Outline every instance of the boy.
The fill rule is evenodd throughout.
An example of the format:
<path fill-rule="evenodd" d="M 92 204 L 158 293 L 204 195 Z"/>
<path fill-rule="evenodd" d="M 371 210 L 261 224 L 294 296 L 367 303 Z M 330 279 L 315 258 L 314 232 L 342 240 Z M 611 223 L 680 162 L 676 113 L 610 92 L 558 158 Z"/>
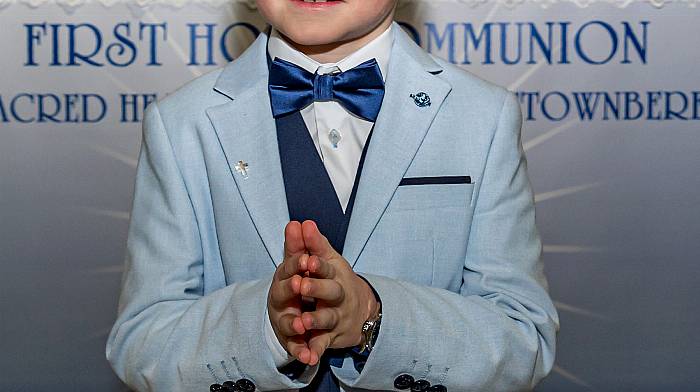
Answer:
<path fill-rule="evenodd" d="M 260 36 L 242 56 L 223 69 L 191 82 L 150 109 L 145 120 L 127 248 L 127 263 L 118 318 L 108 340 L 107 356 L 118 375 L 135 390 L 189 391 L 280 390 L 328 391 L 393 390 L 434 391 L 507 391 L 531 389 L 552 368 L 558 319 L 545 288 L 533 202 L 520 140 L 520 111 L 514 96 L 424 52 L 392 21 L 397 0 L 349 1 L 257 0 L 259 10 L 273 28 Z"/>

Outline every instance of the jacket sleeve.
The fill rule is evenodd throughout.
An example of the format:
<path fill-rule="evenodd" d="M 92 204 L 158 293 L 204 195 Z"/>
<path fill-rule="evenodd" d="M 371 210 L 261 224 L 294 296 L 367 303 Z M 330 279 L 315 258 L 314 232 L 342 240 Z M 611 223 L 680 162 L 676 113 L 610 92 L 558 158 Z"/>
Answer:
<path fill-rule="evenodd" d="M 107 358 L 118 376 L 133 389 L 139 391 L 208 391 L 211 384 L 246 378 L 256 384 L 258 390 L 279 390 L 304 387 L 311 379 L 318 367 L 310 368 L 295 381 L 277 370 L 270 350 L 261 330 L 266 318 L 266 301 L 271 279 L 248 281 L 234 284 L 204 295 L 202 246 L 195 213 L 157 106 L 153 104 L 147 109 L 143 130 L 143 138 L 138 163 L 132 212 L 129 225 L 124 275 L 117 319 L 109 336 L 106 349 Z"/>
<path fill-rule="evenodd" d="M 548 293 L 541 260 L 541 243 L 535 224 L 534 198 L 526 171 L 526 163 L 520 137 L 521 115 L 515 95 L 507 93 L 487 157 L 470 231 L 463 271 L 463 281 L 459 293 L 423 286 L 378 275 L 363 274 L 381 297 L 383 318 L 377 341 L 360 374 L 347 365 L 335 370 L 344 383 L 356 388 L 372 390 L 393 390 L 394 379 L 405 372 L 417 379 L 424 378 L 432 384 L 441 384 L 451 391 L 515 391 L 532 389 L 553 367 L 558 317 Z"/>

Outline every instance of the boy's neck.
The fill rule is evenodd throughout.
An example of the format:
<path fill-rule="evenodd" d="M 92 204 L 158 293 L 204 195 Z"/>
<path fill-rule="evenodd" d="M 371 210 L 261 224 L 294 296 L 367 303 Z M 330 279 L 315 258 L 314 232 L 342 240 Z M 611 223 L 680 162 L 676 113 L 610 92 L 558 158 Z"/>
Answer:
<path fill-rule="evenodd" d="M 357 38 L 350 40 L 321 45 L 311 45 L 307 46 L 296 43 L 280 33 L 291 46 L 321 64 L 336 63 L 350 55 L 358 50 L 379 36 L 389 28 L 393 21 L 393 17 L 389 17 L 379 25 L 366 34 Z"/>

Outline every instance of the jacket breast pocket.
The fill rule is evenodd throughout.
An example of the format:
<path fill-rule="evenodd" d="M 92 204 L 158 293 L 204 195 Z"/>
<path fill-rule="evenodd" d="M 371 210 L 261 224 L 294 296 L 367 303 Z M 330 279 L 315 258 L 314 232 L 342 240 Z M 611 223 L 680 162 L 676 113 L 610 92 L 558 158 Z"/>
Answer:
<path fill-rule="evenodd" d="M 473 212 L 472 199 L 475 184 L 461 183 L 404 185 L 398 187 L 368 244 L 368 254 L 381 256 L 371 258 L 372 262 L 362 266 L 376 271 L 369 271 L 428 286 L 453 289 L 457 287 L 462 272 L 469 229 Z"/>
<path fill-rule="evenodd" d="M 474 188 L 474 184 L 465 182 L 455 182 L 453 183 L 424 183 L 416 184 L 414 183 L 401 185 L 397 188 L 388 208 L 389 211 L 410 210 L 428 210 L 438 208 L 447 208 L 447 207 L 468 209 L 471 207 L 472 195 Z"/>

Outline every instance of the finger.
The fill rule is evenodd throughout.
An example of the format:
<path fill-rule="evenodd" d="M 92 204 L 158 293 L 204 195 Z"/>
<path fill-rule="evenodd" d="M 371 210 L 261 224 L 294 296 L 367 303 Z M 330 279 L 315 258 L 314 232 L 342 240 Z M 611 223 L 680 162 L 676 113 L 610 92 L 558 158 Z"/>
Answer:
<path fill-rule="evenodd" d="M 286 348 L 288 353 L 303 363 L 308 363 L 311 353 L 305 340 L 303 336 L 296 336 L 288 339 Z"/>
<path fill-rule="evenodd" d="M 301 224 L 297 221 L 290 221 L 285 227 L 284 256 L 283 262 L 276 271 L 275 275 L 276 279 L 281 280 L 285 279 L 306 269 L 307 258 L 303 256 L 306 252 L 301 229 Z"/>
<path fill-rule="evenodd" d="M 305 246 L 303 239 L 302 228 L 301 224 L 297 221 L 290 221 L 285 227 L 284 236 L 285 234 L 284 249 L 284 255 L 285 259 L 294 255 L 299 254 L 304 252 Z"/>
<path fill-rule="evenodd" d="M 291 337 L 295 336 L 300 335 L 306 332 L 306 331 L 303 325 L 303 322 L 300 317 L 292 314 L 283 314 L 279 319 L 277 324 L 279 333 L 285 337 Z"/>
<path fill-rule="evenodd" d="M 308 364 L 312 366 L 318 363 L 321 357 L 326 350 L 331 344 L 331 334 L 328 332 L 321 332 L 323 333 L 316 334 L 309 340 L 308 344 L 310 352 L 310 360 Z"/>
<path fill-rule="evenodd" d="M 332 264 L 322 260 L 316 255 L 312 255 L 308 257 L 307 265 L 307 269 L 313 276 L 317 278 L 332 279 L 335 277 L 335 269 Z"/>
<path fill-rule="evenodd" d="M 335 328 L 339 321 L 338 313 L 332 308 L 324 308 L 311 312 L 304 312 L 301 316 L 305 330 L 330 330 Z"/>
<path fill-rule="evenodd" d="M 284 262 L 278 267 L 275 273 L 275 279 L 280 280 L 284 280 L 289 278 L 295 275 L 300 275 L 305 273 L 308 265 L 308 261 L 309 255 L 305 253 L 299 254 L 290 256 L 292 257 L 285 258 Z"/>
<path fill-rule="evenodd" d="M 337 281 L 329 279 L 320 279 L 306 277 L 302 278 L 300 285 L 301 287 L 301 294 L 308 297 L 311 297 L 325 301 L 330 304 L 334 305 L 340 303 L 344 300 L 344 291 L 341 285 Z"/>
<path fill-rule="evenodd" d="M 285 280 L 273 282 L 270 289 L 270 305 L 274 308 L 280 308 L 286 306 L 288 302 L 296 297 L 300 294 L 302 277 L 299 275 L 293 275 L 293 276 Z"/>
<path fill-rule="evenodd" d="M 327 260 L 338 254 L 333 248 L 325 236 L 321 234 L 315 222 L 310 220 L 307 220 L 302 223 L 303 240 L 307 250 L 312 254 L 316 255 L 323 259 Z"/>

